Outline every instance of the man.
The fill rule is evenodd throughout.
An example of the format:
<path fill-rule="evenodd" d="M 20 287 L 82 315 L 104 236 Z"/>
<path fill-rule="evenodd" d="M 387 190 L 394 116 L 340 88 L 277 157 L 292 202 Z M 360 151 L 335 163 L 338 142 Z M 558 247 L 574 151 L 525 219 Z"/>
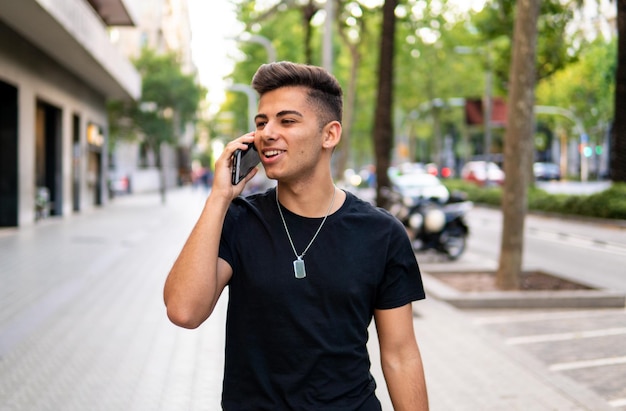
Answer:
<path fill-rule="evenodd" d="M 260 96 L 255 130 L 229 143 L 216 163 L 213 186 L 202 213 L 166 280 L 164 294 L 168 317 L 173 323 L 186 328 L 196 328 L 210 316 L 224 288 L 229 287 L 225 364 L 222 405 L 225 410 L 380 410 L 367 352 L 368 326 L 374 316 L 379 339 L 382 367 L 395 410 L 426 410 L 428 406 L 422 363 L 413 328 L 411 302 L 425 297 L 420 274 L 411 245 L 401 224 L 388 214 L 335 187 L 331 173 L 331 155 L 341 138 L 342 90 L 335 78 L 319 67 L 281 62 L 260 66 L 251 83 Z M 277 188 L 244 198 L 239 196 L 245 185 L 256 174 L 255 169 L 238 185 L 231 184 L 232 155 L 238 149 L 246 150 L 251 141 L 255 144 L 267 176 L 277 181 Z"/>

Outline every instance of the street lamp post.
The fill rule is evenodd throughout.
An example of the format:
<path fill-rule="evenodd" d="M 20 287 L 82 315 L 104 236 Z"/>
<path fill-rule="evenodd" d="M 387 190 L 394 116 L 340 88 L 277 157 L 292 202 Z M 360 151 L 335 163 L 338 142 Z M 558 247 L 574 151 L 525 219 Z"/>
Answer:
<path fill-rule="evenodd" d="M 491 156 L 490 150 L 492 142 L 492 124 L 491 126 L 493 109 L 493 75 L 491 55 L 488 45 L 484 52 L 487 63 L 487 68 L 485 76 L 485 87 L 484 106 L 485 110 L 484 117 L 484 140 L 485 148 L 484 146 L 485 164 L 485 186 L 489 186 L 489 172 Z"/>
<path fill-rule="evenodd" d="M 325 8 L 326 14 L 324 30 L 323 45 L 323 66 L 327 71 L 332 73 L 333 69 L 333 61 L 332 38 L 332 27 L 334 20 L 334 10 L 335 2 L 333 1 L 327 0 Z"/>
<path fill-rule="evenodd" d="M 234 84 L 228 87 L 228 90 L 236 92 L 241 92 L 247 94 L 248 106 L 248 131 L 253 131 L 256 127 L 254 118 L 257 107 L 257 95 L 255 90 L 247 84 Z M 266 50 L 269 63 L 276 61 L 276 51 L 269 39 L 263 36 L 245 33 L 240 36 L 233 38 L 237 41 L 255 43 L 262 45 Z"/>
<path fill-rule="evenodd" d="M 581 120 L 571 111 L 561 107 L 536 105 L 533 110 L 537 114 L 542 114 L 559 115 L 569 119 L 575 124 L 575 128 L 580 140 L 580 147 L 583 148 L 587 146 L 589 142 L 588 139 L 588 135 Z M 589 173 L 588 168 L 588 159 L 582 151 L 580 154 L 581 159 L 580 162 L 580 178 L 582 182 L 587 182 Z"/>
<path fill-rule="evenodd" d="M 490 148 L 492 143 L 492 124 L 493 102 L 493 78 L 492 59 L 489 44 L 483 48 L 476 48 L 461 46 L 454 47 L 454 51 L 459 54 L 482 54 L 486 60 L 485 87 L 483 101 L 484 111 L 483 122 L 484 130 L 483 155 L 485 162 L 485 185 L 489 185 L 489 165 L 491 158 Z"/>
<path fill-rule="evenodd" d="M 247 94 L 248 104 L 248 131 L 252 131 L 256 128 L 255 121 L 255 114 L 257 107 L 257 96 L 256 92 L 253 88 L 248 85 L 244 84 L 234 84 L 230 86 L 229 85 L 228 90 L 236 92 L 241 92 Z"/>
<path fill-rule="evenodd" d="M 272 62 L 276 61 L 277 55 L 276 51 L 273 45 L 269 39 L 263 36 L 246 33 L 243 34 L 234 38 L 236 41 L 243 42 L 256 43 L 262 45 L 265 49 L 267 53 L 268 62 Z"/>

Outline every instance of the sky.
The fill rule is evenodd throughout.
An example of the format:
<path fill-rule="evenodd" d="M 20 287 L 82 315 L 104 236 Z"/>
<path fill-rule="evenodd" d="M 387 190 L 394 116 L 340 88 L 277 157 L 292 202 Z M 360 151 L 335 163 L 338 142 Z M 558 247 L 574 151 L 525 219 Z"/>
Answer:
<path fill-rule="evenodd" d="M 201 83 L 209 90 L 208 98 L 211 112 L 215 112 L 223 100 L 225 83 L 223 77 L 229 74 L 232 70 L 234 62 L 230 56 L 235 55 L 236 43 L 232 38 L 240 35 L 243 29 L 242 25 L 237 21 L 235 13 L 230 1 L 218 0 L 188 0 L 189 13 L 192 32 L 192 56 L 198 70 Z"/>

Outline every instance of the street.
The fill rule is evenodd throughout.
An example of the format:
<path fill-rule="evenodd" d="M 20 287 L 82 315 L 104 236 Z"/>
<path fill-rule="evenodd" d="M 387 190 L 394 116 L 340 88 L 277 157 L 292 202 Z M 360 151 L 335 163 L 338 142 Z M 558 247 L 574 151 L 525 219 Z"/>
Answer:
<path fill-rule="evenodd" d="M 622 309 L 568 310 L 564 309 L 500 310 L 465 310 L 475 323 L 502 337 L 507 345 L 519 347 L 544 363 L 548 369 L 557 372 L 586 386 L 606 399 L 607 403 L 616 410 L 626 410 L 626 311 Z M 526 269 L 536 268 L 560 276 L 598 287 L 626 292 L 626 227 L 615 224 L 601 224 L 582 221 L 529 215 L 526 220 L 525 249 L 523 263 Z M 492 269 L 497 267 L 502 220 L 500 210 L 476 207 L 467 215 L 471 233 L 466 253 L 455 263 L 444 262 L 424 256 L 421 266 L 425 271 L 447 267 L 454 269 L 459 267 L 470 268 L 486 267 Z"/>
<path fill-rule="evenodd" d="M 213 316 L 196 330 L 183 330 L 168 322 L 162 300 L 162 286 L 168 271 L 189 233 L 202 207 L 206 191 L 185 189 L 168 192 L 167 205 L 162 205 L 158 195 L 137 195 L 118 198 L 107 207 L 64 218 L 49 218 L 34 226 L 0 231 L 0 411 L 171 410 L 219 410 L 223 366 L 224 324 L 227 299 L 221 299 Z M 528 345 L 508 343 L 512 337 L 529 335 L 524 329 L 516 335 L 509 327 L 514 322 L 501 320 L 511 315 L 517 318 L 525 313 L 464 313 L 432 298 L 414 303 L 414 326 L 424 363 L 432 411 L 500 409 L 535 410 L 590 410 L 617 409 L 607 401 L 618 401 L 617 389 L 608 396 L 564 376 L 570 371 L 552 370 L 544 363 L 535 360 L 542 352 L 529 354 Z M 372 358 L 372 373 L 378 384 L 377 392 L 385 411 L 392 409 L 380 367 L 375 330 L 372 325 L 368 347 Z M 588 323 L 602 329 L 619 327 L 599 324 L 593 316 Z M 615 385 L 623 380 L 623 372 L 609 375 Z M 466 257 L 473 258 L 474 241 Z M 543 330 L 542 334 L 553 334 L 555 330 Z M 534 327 L 540 322 L 526 321 Z"/>
<path fill-rule="evenodd" d="M 524 269 L 539 269 L 569 279 L 602 287 L 626 292 L 626 276 L 623 267 L 626 262 L 626 226 L 608 222 L 600 224 L 577 219 L 558 218 L 529 214 L 526 219 L 523 263 Z M 467 215 L 471 233 L 468 240 L 468 251 L 458 263 L 476 262 L 496 267 L 499 257 L 500 237 L 502 230 L 502 218 L 499 210 L 480 207 L 476 207 Z"/>

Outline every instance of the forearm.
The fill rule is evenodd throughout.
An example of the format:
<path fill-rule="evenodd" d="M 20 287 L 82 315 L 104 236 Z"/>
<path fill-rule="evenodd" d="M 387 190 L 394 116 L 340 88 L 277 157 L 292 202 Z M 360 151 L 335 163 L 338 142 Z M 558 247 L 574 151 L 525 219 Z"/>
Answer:
<path fill-rule="evenodd" d="M 210 315 L 219 297 L 221 290 L 218 274 L 218 256 L 220 237 L 226 212 L 230 201 L 213 194 L 207 200 L 204 208 L 189 237 L 172 267 L 165 283 L 164 292 L 164 298 L 168 316 L 173 323 L 186 328 L 196 328 Z"/>
<path fill-rule="evenodd" d="M 429 407 L 423 367 L 419 351 L 416 347 L 413 353 L 405 358 L 398 357 L 393 359 L 382 359 L 382 366 L 390 397 L 395 411 L 426 411 Z"/>

